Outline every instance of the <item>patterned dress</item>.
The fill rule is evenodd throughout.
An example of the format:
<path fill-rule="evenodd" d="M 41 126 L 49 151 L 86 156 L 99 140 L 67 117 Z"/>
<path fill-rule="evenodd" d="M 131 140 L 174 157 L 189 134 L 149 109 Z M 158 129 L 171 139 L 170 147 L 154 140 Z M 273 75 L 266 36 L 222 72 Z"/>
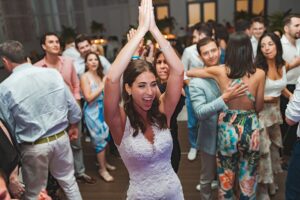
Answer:
<path fill-rule="evenodd" d="M 89 103 L 85 102 L 84 105 L 83 109 L 85 122 L 87 126 L 91 136 L 93 144 L 97 153 L 101 152 L 106 147 L 107 143 L 109 140 L 109 131 L 108 126 L 105 122 L 104 119 L 104 115 L 103 110 L 104 112 L 103 101 L 104 94 L 102 91 L 101 94 L 93 101 Z M 91 90 L 94 91 L 99 87 L 95 82 L 91 81 Z"/>
<path fill-rule="evenodd" d="M 217 156 L 217 170 L 219 181 L 219 199 L 255 199 L 256 195 L 257 179 L 257 172 L 259 160 L 259 131 L 260 127 L 257 115 L 255 111 L 237 110 L 227 110 L 219 114 L 218 129 L 218 135 L 217 139 L 218 143 Z M 238 179 L 239 195 L 235 197 L 236 181 Z M 248 90 L 247 94 L 248 98 L 252 101 L 256 99 L 251 94 Z"/>

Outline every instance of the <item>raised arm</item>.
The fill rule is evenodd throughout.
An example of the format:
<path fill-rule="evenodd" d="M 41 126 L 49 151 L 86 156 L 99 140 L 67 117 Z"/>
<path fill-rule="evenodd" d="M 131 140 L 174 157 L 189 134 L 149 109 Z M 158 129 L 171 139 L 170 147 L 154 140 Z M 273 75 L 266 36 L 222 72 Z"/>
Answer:
<path fill-rule="evenodd" d="M 144 37 L 140 42 L 133 55 L 134 60 L 135 59 L 139 59 L 137 58 L 141 57 L 141 51 L 143 51 L 143 49 Z M 131 28 L 127 34 L 127 41 L 129 41 L 133 38 L 136 33 L 137 30 L 133 28 Z"/>
<path fill-rule="evenodd" d="M 206 78 L 212 78 L 216 80 L 217 82 L 218 77 L 221 72 L 221 70 L 220 66 L 210 66 L 212 67 L 201 68 L 203 69 L 198 68 L 194 68 L 187 71 L 186 74 L 189 77 Z"/>
<path fill-rule="evenodd" d="M 142 0 L 141 5 L 139 8 L 139 25 L 137 31 L 131 39 L 122 49 L 111 66 L 106 79 L 105 84 L 104 107 L 104 112 L 105 120 L 109 127 L 113 137 L 116 144 L 120 144 L 123 134 L 123 122 L 121 118 L 121 113 L 123 112 L 119 106 L 120 96 L 121 98 L 120 84 L 120 80 L 123 73 L 128 65 L 130 61 L 132 56 L 139 45 L 144 36 L 149 29 L 151 9 L 149 8 L 151 5 L 149 0 Z"/>
<path fill-rule="evenodd" d="M 170 73 L 168 78 L 166 91 L 165 92 L 161 97 L 160 111 L 166 114 L 168 121 L 169 122 L 181 95 L 181 91 L 183 86 L 183 78 L 184 70 L 183 65 L 181 61 L 168 41 L 167 41 L 159 30 L 155 22 L 154 16 L 153 9 L 151 9 L 151 18 L 150 29 L 149 29 L 155 39 L 161 48 L 161 50 L 163 53 L 165 57 L 170 69 Z M 152 5 L 152 0 L 151 3 Z"/>

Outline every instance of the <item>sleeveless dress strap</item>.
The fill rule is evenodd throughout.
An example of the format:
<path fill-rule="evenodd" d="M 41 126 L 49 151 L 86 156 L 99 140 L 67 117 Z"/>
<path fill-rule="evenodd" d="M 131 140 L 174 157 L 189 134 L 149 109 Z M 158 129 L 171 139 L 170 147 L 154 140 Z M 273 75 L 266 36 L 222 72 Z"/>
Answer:
<path fill-rule="evenodd" d="M 254 103 L 255 103 L 255 99 L 254 95 L 251 94 L 249 90 L 248 90 L 244 92 L 247 94 L 245 95 L 249 98 L 248 99 Z M 242 79 L 238 78 L 239 79 L 235 79 L 231 82 L 231 86 L 234 86 L 232 85 L 243 83 Z"/>

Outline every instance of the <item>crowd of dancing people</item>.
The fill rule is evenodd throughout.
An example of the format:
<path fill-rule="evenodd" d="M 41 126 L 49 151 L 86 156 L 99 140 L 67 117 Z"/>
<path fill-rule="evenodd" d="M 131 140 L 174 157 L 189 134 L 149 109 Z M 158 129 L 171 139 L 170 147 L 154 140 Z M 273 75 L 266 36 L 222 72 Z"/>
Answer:
<path fill-rule="evenodd" d="M 213 199 L 213 190 L 218 189 L 218 199 L 252 199 L 267 200 L 279 190 L 277 175 L 287 168 L 288 171 L 285 184 L 285 199 L 290 200 L 300 199 L 300 132 L 297 128 L 300 116 L 300 14 L 290 14 L 283 19 L 283 33 L 277 31 L 271 32 L 262 17 L 255 17 L 250 21 L 240 20 L 235 23 L 235 31 L 229 32 L 224 26 L 213 21 L 195 24 L 192 29 L 192 45 L 185 48 L 183 52 L 175 49 L 174 41 L 168 41 L 156 25 L 153 9 L 152 0 L 142 0 L 139 9 L 138 26 L 127 33 L 127 42 L 120 50 L 111 64 L 106 58 L 103 49 L 91 44 L 90 38 L 82 34 L 78 35 L 72 44 L 62 50 L 59 36 L 52 32 L 47 32 L 41 37 L 40 44 L 44 54 L 43 58 L 33 64 L 27 57 L 23 46 L 20 42 L 12 40 L 0 43 L 0 56 L 5 69 L 12 72 L 0 85 L 0 199 L 48 200 L 57 198 L 48 192 L 53 188 L 60 188 L 67 199 L 74 200 L 82 199 L 77 182 L 95 184 L 97 180 L 85 173 L 81 138 L 84 126 L 90 137 L 95 151 L 99 175 L 105 183 L 115 181 L 111 171 L 119 170 L 105 159 L 109 142 L 114 144 L 129 174 L 128 190 L 126 200 L 157 200 L 161 199 L 176 200 L 184 199 L 183 189 L 177 173 L 180 167 L 181 154 L 177 118 L 185 105 L 187 110 L 187 131 L 190 148 L 186 159 L 194 161 L 198 154 L 201 164 L 199 183 L 194 188 L 200 191 L 200 199 L 207 200 Z M 153 41 L 143 39 L 147 33 L 151 33 Z"/>

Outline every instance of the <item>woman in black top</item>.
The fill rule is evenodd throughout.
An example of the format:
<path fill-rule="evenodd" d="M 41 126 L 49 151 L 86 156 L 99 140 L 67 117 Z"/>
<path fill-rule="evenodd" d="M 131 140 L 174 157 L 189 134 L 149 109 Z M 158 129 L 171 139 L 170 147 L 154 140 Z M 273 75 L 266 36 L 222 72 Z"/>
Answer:
<path fill-rule="evenodd" d="M 171 163 L 173 168 L 176 173 L 178 172 L 181 153 L 180 145 L 178 139 L 178 129 L 177 118 L 182 109 L 185 104 L 185 101 L 184 92 L 182 89 L 182 94 L 173 114 L 171 118 L 170 125 L 171 133 L 173 141 L 173 148 L 171 158 Z M 161 94 L 165 92 L 166 88 L 167 81 L 169 76 L 169 67 L 162 52 L 158 51 L 155 55 L 154 60 L 154 65 L 156 69 L 157 74 L 159 78 L 157 84 L 159 88 Z"/>

